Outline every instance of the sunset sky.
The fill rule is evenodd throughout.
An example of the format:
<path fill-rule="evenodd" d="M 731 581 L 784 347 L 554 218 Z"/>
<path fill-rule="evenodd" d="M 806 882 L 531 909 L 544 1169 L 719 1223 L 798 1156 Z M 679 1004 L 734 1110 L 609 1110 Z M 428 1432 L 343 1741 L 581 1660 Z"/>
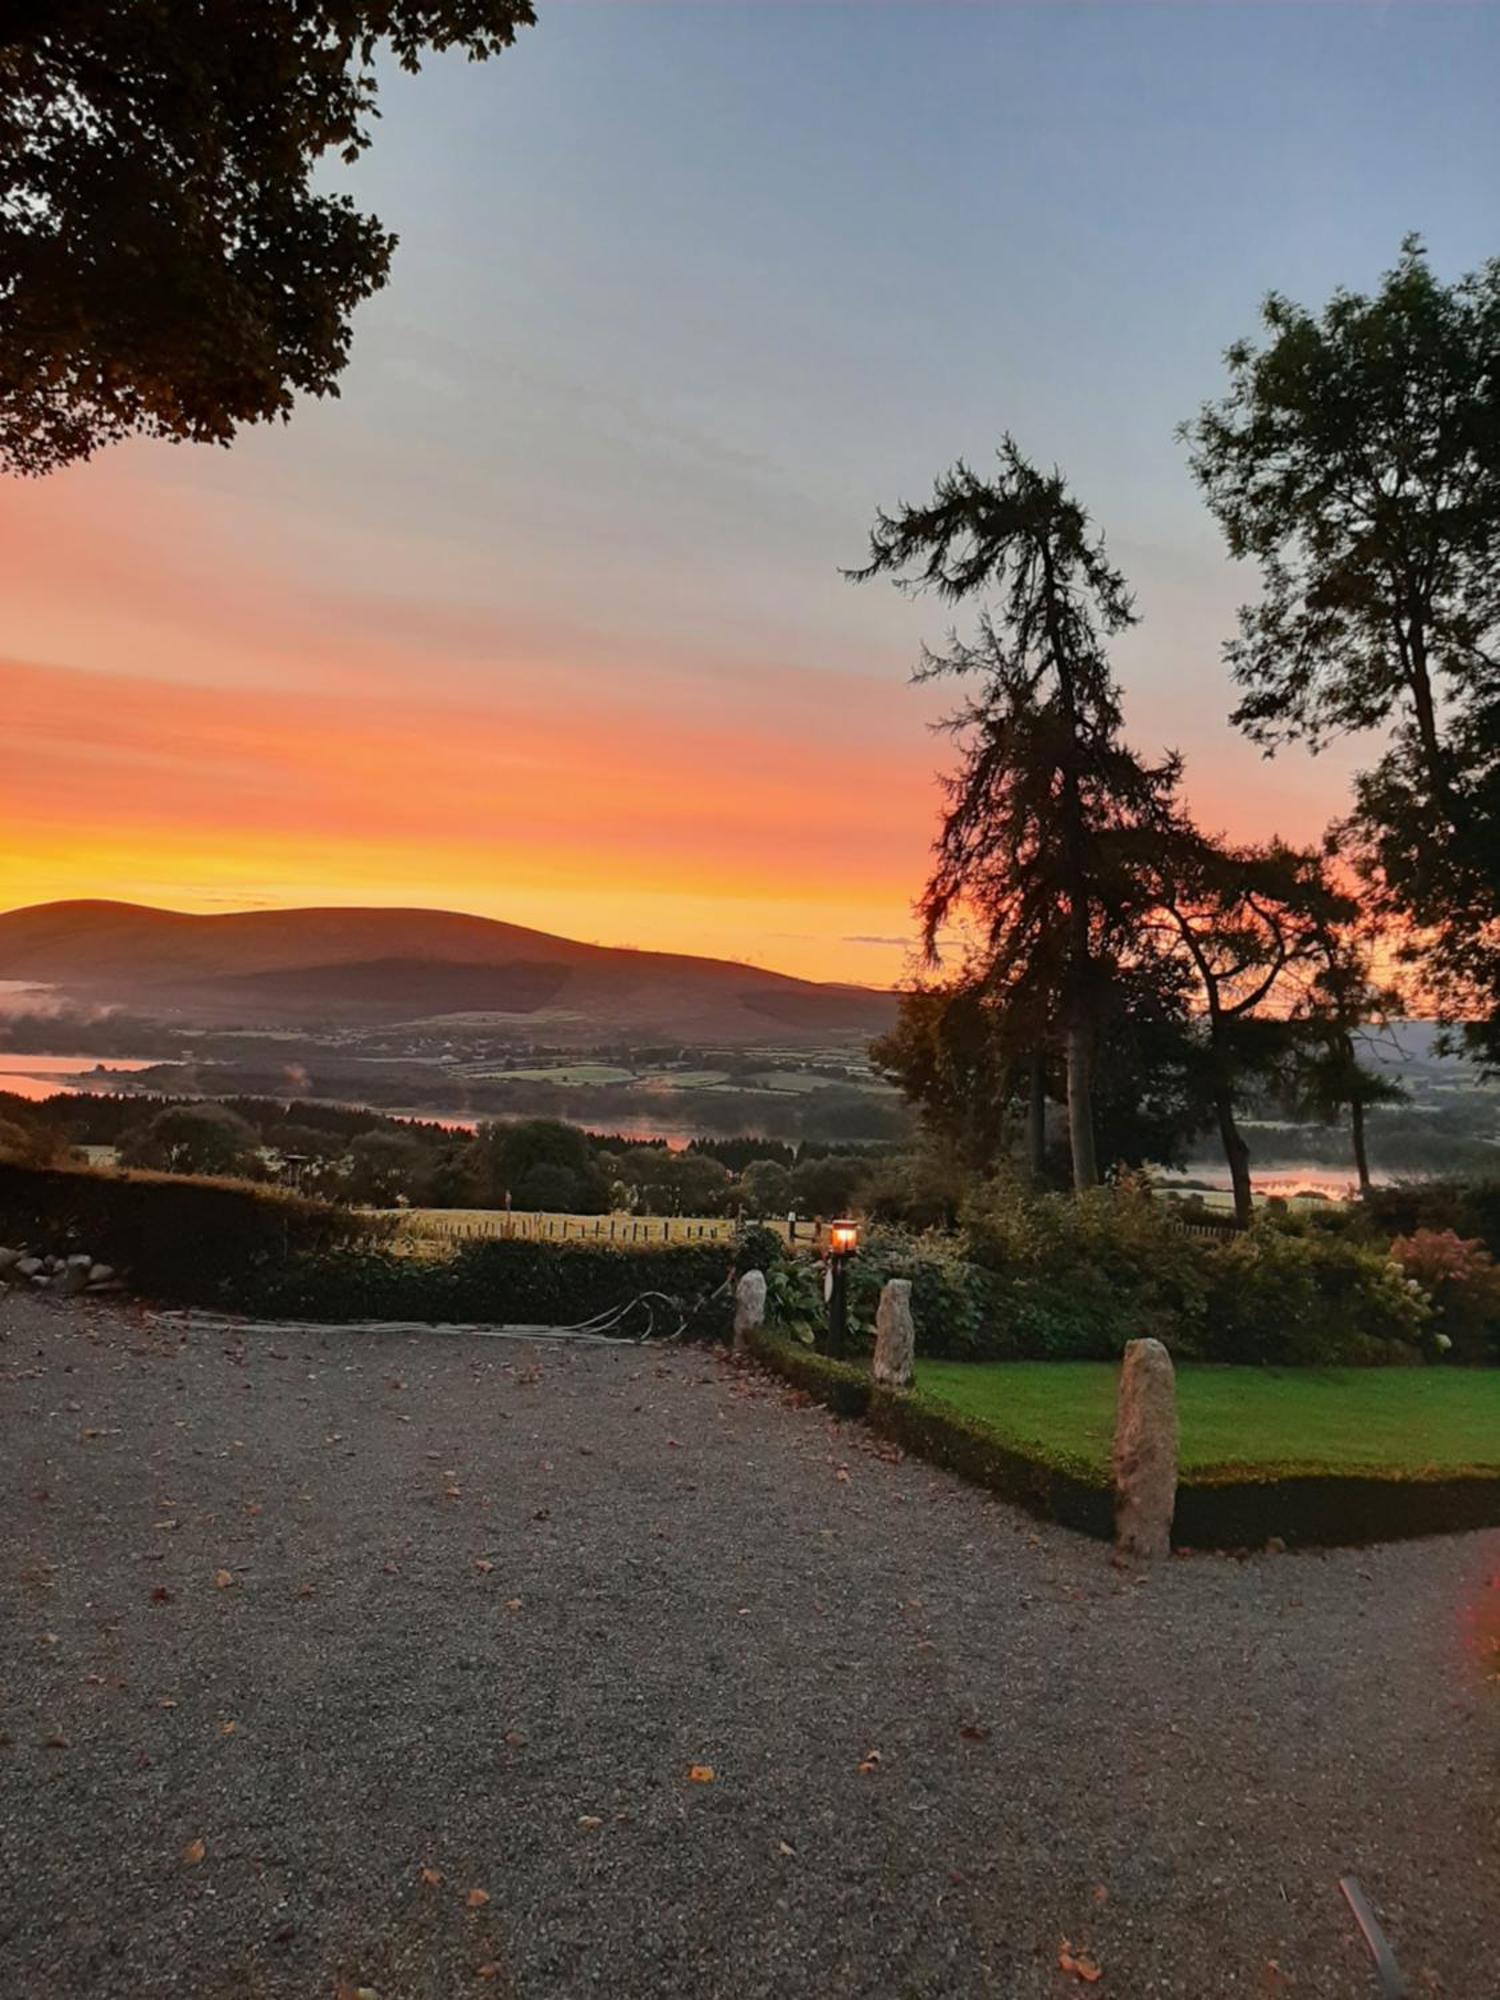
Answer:
<path fill-rule="evenodd" d="M 0 485 L 0 653 L 6 661 L 3 904 L 104 895 L 207 910 L 320 901 L 461 907 L 597 941 L 736 956 L 810 975 L 884 982 L 899 975 L 936 813 L 934 699 L 905 685 L 919 639 L 943 637 L 943 608 L 845 581 L 877 504 L 918 497 L 957 455 L 981 462 L 1002 430 L 1070 476 L 1135 587 L 1144 623 L 1118 650 L 1131 734 L 1145 750 L 1181 747 L 1201 815 L 1237 834 L 1312 837 L 1341 805 L 1355 750 L 1265 762 L 1225 726 L 1232 697 L 1218 650 L 1251 579 L 1226 565 L 1172 429 L 1222 383 L 1221 353 L 1272 285 L 1307 301 L 1377 280 L 1407 229 L 1421 229 L 1444 277 L 1500 252 L 1500 8 L 1440 4 L 1052 5 L 540 0 L 541 24 L 494 64 L 443 63 L 388 84 L 375 145 L 348 185 L 402 237 L 390 288 L 360 313 L 343 395 L 223 451 L 132 445 L 44 483 Z"/>

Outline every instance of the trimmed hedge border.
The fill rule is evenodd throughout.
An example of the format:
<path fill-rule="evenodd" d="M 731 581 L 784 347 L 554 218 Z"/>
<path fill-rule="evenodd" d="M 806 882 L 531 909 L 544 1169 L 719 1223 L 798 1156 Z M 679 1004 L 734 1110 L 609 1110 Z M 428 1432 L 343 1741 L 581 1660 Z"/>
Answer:
<path fill-rule="evenodd" d="M 1334 1473 L 1281 1478 L 1184 1481 L 1179 1485 L 1173 1531 L 1174 1546 L 1218 1549 L 1256 1547 L 1277 1538 L 1289 1547 L 1357 1546 L 1500 1527 L 1500 1475 L 1476 1473 L 1394 1477 Z"/>
<path fill-rule="evenodd" d="M 33 1168 L 0 1162 L 0 1244 L 61 1255 L 85 1251 L 124 1274 L 134 1292 L 175 1305 L 232 1306 L 271 1271 L 345 1254 L 354 1246 L 379 1241 L 380 1227 L 354 1212 L 246 1182 L 185 1178 L 147 1172 L 110 1172 L 81 1168 Z"/>
<path fill-rule="evenodd" d="M 900 1392 L 876 1384 L 863 1369 L 816 1353 L 760 1328 L 750 1336 L 750 1351 L 766 1366 L 841 1416 L 861 1418 L 909 1452 L 1019 1505 L 1028 1512 L 1108 1541 L 1113 1535 L 1113 1495 L 1109 1486 L 1079 1470 L 1049 1464 L 1005 1446 L 987 1429 L 914 1392 Z"/>
<path fill-rule="evenodd" d="M 1208 1550 L 1248 1550 L 1278 1539 L 1290 1548 L 1351 1546 L 1500 1527 L 1500 1476 L 1479 1472 L 1403 1478 L 1337 1474 L 1185 1481 L 1179 1484 L 1173 1530 L 1174 1547 Z M 1046 1461 L 1003 1444 L 992 1432 L 916 1391 L 900 1392 L 876 1385 L 863 1368 L 821 1355 L 763 1328 L 751 1336 L 751 1351 L 762 1364 L 841 1416 L 862 1418 L 903 1448 L 1042 1517 L 1105 1541 L 1113 1540 L 1113 1489 L 1094 1468 Z"/>
<path fill-rule="evenodd" d="M 589 1240 L 554 1243 L 499 1238 L 468 1241 L 440 1260 L 415 1259 L 389 1248 L 390 1221 L 253 1183 L 130 1171 L 30 1167 L 0 1162 L 0 1244 L 61 1255 L 84 1251 L 119 1271 L 133 1294 L 162 1304 L 322 1322 L 385 1319 L 574 1325 L 629 1304 L 645 1291 L 663 1294 L 678 1303 L 696 1340 L 728 1339 L 732 1309 L 727 1281 L 754 1244 L 686 1243 L 629 1246 Z"/>

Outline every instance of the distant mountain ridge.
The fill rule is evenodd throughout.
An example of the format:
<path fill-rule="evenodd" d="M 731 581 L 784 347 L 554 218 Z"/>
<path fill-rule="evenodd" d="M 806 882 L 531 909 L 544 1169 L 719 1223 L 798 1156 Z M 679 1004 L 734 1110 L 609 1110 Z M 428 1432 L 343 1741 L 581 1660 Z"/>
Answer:
<path fill-rule="evenodd" d="M 204 1027 L 387 1025 L 457 1016 L 495 1016 L 495 1025 L 542 1040 L 590 1042 L 630 1036 L 690 1042 L 781 1043 L 868 1036 L 890 1024 L 896 996 L 853 985 L 815 983 L 728 960 L 587 944 L 493 919 L 442 910 L 329 907 L 200 915 L 103 900 L 55 902 L 0 913 L 0 980 L 45 984 L 83 1005 L 111 1005 Z"/>

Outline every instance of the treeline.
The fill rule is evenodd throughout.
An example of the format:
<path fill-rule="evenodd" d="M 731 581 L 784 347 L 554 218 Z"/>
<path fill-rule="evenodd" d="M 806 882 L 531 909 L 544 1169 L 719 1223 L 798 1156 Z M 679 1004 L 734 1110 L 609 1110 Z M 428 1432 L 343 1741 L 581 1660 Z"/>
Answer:
<path fill-rule="evenodd" d="M 600 1129 L 648 1118 L 672 1129 L 728 1137 L 754 1130 L 792 1144 L 804 1139 L 886 1142 L 906 1136 L 912 1122 L 904 1104 L 889 1092 L 832 1081 L 806 1092 L 664 1085 L 659 1091 L 636 1084 L 559 1084 L 537 1079 L 503 1077 L 477 1079 L 444 1073 L 434 1065 L 383 1072 L 378 1064 L 326 1064 L 314 1052 L 302 1061 L 320 1095 L 334 1098 L 353 1089 L 372 1107 L 394 1112 L 418 1100 L 428 1111 L 457 1119 L 547 1117 Z M 191 1076 L 198 1094 L 224 1100 L 273 1095 L 284 1080 L 280 1068 L 269 1065 L 195 1062 Z M 174 1070 L 165 1066 L 138 1077 L 140 1086 L 173 1095 Z"/>
<path fill-rule="evenodd" d="M 1444 287 L 1412 238 L 1374 298 L 1340 293 L 1316 316 L 1274 295 L 1264 306 L 1264 343 L 1230 349 L 1228 393 L 1183 428 L 1193 473 L 1234 557 L 1255 566 L 1261 591 L 1224 651 L 1242 698 L 1231 721 L 1267 752 L 1378 730 L 1379 759 L 1356 776 L 1349 812 L 1316 844 L 1228 838 L 1192 816 L 1179 755 L 1144 756 L 1129 743 L 1111 643 L 1139 621 L 1126 579 L 1061 474 L 1034 466 L 1007 436 L 989 477 L 957 463 L 921 504 L 878 514 L 860 580 L 878 576 L 977 609 L 972 631 L 922 655 L 917 680 L 960 679 L 966 694 L 947 724 L 960 748 L 919 913 L 932 979 L 905 999 L 896 1028 L 873 1047 L 875 1064 L 919 1109 L 930 1132 L 982 1172 L 1017 1156 L 1037 1182 L 1060 1178 L 1081 1192 L 1118 1164 L 1180 1161 L 1189 1143 L 1212 1131 L 1225 1159 L 1241 1223 L 1252 1213 L 1247 1107 L 1271 1094 L 1307 1118 L 1344 1121 L 1352 1173 L 1368 1189 L 1367 1113 L 1403 1093 L 1362 1058 L 1364 1038 L 1402 1006 L 1401 980 L 1430 1002 L 1479 1061 L 1500 1067 L 1500 261 Z M 957 970 L 942 965 L 942 945 L 956 929 L 969 941 Z"/>
<path fill-rule="evenodd" d="M 675 1152 L 659 1140 L 593 1134 L 564 1121 L 537 1119 L 488 1123 L 472 1133 L 435 1123 L 396 1120 L 369 1109 L 246 1097 L 210 1101 L 58 1093 L 39 1103 L 0 1093 L 0 1157 L 38 1166 L 59 1163 L 82 1146 L 112 1147 L 122 1165 L 185 1175 L 272 1181 L 325 1200 L 368 1206 L 474 1207 L 598 1214 L 619 1210 L 645 1215 L 833 1216 L 849 1207 L 886 1156 L 862 1148 L 809 1140 L 796 1148 L 774 1140 L 706 1138 Z"/>

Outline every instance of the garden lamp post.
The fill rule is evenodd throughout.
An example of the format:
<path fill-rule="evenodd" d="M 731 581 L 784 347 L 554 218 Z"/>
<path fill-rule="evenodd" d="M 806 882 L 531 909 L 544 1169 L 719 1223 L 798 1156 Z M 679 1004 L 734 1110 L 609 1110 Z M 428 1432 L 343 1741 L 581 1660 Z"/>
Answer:
<path fill-rule="evenodd" d="M 857 1223 L 849 1218 L 830 1223 L 828 1244 L 829 1280 L 828 1304 L 829 1314 L 828 1351 L 832 1357 L 841 1358 L 845 1351 L 848 1313 L 847 1284 L 849 1259 L 857 1252 L 859 1231 Z"/>

